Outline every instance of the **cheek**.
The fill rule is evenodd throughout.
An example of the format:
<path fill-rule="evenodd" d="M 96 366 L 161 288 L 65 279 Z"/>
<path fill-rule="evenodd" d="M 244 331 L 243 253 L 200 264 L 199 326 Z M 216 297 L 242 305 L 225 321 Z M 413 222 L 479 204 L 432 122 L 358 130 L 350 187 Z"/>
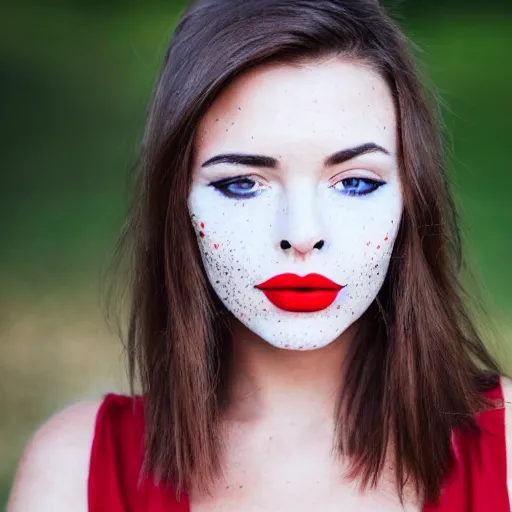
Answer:
<path fill-rule="evenodd" d="M 198 239 L 198 243 L 201 249 L 206 252 L 210 250 L 218 250 L 220 246 L 219 240 L 212 231 L 207 229 L 207 222 L 200 217 L 196 217 L 195 214 L 192 218 L 194 228 Z"/>
<path fill-rule="evenodd" d="M 398 229 L 399 219 L 380 219 L 377 217 L 367 219 L 361 218 L 356 220 L 344 229 L 343 228 L 333 237 L 337 238 L 335 245 L 335 251 L 353 260 L 354 263 L 362 263 L 381 259 L 392 252 Z"/>
<path fill-rule="evenodd" d="M 372 233 L 368 236 L 364 238 L 364 252 L 367 254 L 371 254 L 370 261 L 381 259 L 387 254 L 391 254 L 394 245 L 395 235 L 394 230 L 390 235 L 389 230 L 383 229 L 376 233 Z"/>
<path fill-rule="evenodd" d="M 389 204 L 371 212 L 369 210 L 365 212 L 361 211 L 359 217 L 352 219 L 353 223 L 346 228 L 344 236 L 339 237 L 342 243 L 334 250 L 341 258 L 344 276 L 350 287 L 347 291 L 356 310 L 367 307 L 374 299 L 381 287 L 385 279 L 398 230 L 401 216 L 401 209 L 397 206 Z"/>
<path fill-rule="evenodd" d="M 233 299 L 234 295 L 239 295 L 240 291 L 259 278 L 261 267 L 260 263 L 266 260 L 261 250 L 265 250 L 268 257 L 268 245 L 264 245 L 255 238 L 261 234 L 259 230 L 255 230 L 239 217 L 237 223 L 231 223 L 220 221 L 213 216 L 195 218 L 193 223 L 205 270 L 210 281 L 216 291 L 223 300 Z"/>
<path fill-rule="evenodd" d="M 237 256 L 240 260 L 268 258 L 272 243 L 273 229 L 273 205 L 259 199 L 244 201 L 227 200 L 199 187 L 192 192 L 189 202 L 189 209 L 193 225 L 200 247 L 204 253 L 211 253 L 214 257 L 217 252 L 224 258 Z"/>

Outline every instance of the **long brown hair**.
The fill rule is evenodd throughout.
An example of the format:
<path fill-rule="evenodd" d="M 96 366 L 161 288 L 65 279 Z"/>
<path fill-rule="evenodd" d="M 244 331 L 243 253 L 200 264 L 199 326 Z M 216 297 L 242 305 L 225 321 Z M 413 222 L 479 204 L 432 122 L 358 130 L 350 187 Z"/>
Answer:
<path fill-rule="evenodd" d="M 185 12 L 173 35 L 155 91 L 142 149 L 140 181 L 126 237 L 133 259 L 130 326 L 127 345 L 131 383 L 138 379 L 145 403 L 146 427 L 145 469 L 179 489 L 192 486 L 207 490 L 221 469 L 220 414 L 225 403 L 232 343 L 226 321 L 229 315 L 211 289 L 203 268 L 187 207 L 195 133 L 199 121 L 221 90 L 242 72 L 267 61 L 291 61 L 334 54 L 367 63 L 385 79 L 393 95 L 397 111 L 400 175 L 404 198 L 404 212 L 388 275 L 379 295 L 362 319 L 340 386 L 336 441 L 338 450 L 351 458 L 353 477 L 370 486 L 378 482 L 389 448 L 394 461 L 397 490 L 402 499 L 406 481 L 413 482 L 420 497 L 435 501 L 451 463 L 450 436 L 453 428 L 477 429 L 473 415 L 487 406 L 480 392 L 497 384 L 499 368 L 482 343 L 462 301 L 458 278 L 461 263 L 459 231 L 444 168 L 443 145 L 435 103 L 419 76 L 405 37 L 381 6 L 374 0 L 198 0 Z"/>

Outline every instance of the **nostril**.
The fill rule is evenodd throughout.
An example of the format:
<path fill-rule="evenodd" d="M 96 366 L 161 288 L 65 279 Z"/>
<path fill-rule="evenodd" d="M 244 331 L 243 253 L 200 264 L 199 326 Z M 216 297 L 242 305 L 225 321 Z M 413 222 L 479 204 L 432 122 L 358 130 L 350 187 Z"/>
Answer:
<path fill-rule="evenodd" d="M 286 250 L 290 249 L 291 248 L 291 244 L 286 240 L 282 240 L 280 243 L 280 245 L 281 249 Z"/>
<path fill-rule="evenodd" d="M 314 247 L 314 248 L 319 250 L 322 249 L 325 244 L 326 243 L 322 240 L 321 240 L 315 244 Z"/>

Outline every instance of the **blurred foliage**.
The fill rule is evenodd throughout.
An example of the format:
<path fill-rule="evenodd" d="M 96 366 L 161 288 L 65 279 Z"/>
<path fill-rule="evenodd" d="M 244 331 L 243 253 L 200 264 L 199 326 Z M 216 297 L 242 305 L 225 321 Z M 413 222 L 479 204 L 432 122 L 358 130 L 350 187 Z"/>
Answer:
<path fill-rule="evenodd" d="M 64 305 L 80 294 L 94 294 L 100 274 L 122 224 L 130 189 L 129 173 L 140 140 L 150 92 L 169 38 L 185 2 L 117 0 L 113 1 L 85 0 L 44 2 L 9 0 L 0 9 L 0 17 L 6 26 L 0 32 L 1 163 L 0 186 L 0 343 L 4 353 L 23 342 L 26 346 L 21 354 L 36 354 L 30 361 L 41 365 L 39 341 L 40 322 L 31 327 L 34 335 L 23 340 L 12 340 L 13 326 L 26 321 L 27 311 L 52 297 L 56 313 L 65 321 Z M 390 0 L 393 12 L 415 42 L 424 67 L 443 99 L 453 180 L 469 253 L 490 304 L 492 316 L 509 330 L 512 299 L 509 289 L 512 282 L 509 259 L 512 251 L 510 196 L 512 173 L 508 166 L 512 80 L 511 54 L 512 2 L 455 0 Z M 53 400 L 58 381 L 28 380 L 39 373 L 30 368 L 27 357 L 4 357 L 1 363 L 0 400 L 10 405 L 10 430 L 23 433 L 14 443 L 6 438 L 0 445 L 0 450 L 12 445 L 17 450 L 2 457 L 6 462 L 0 468 L 0 505 L 7 491 L 14 464 L 26 436 L 56 403 L 64 403 L 71 395 L 60 394 L 62 401 Z M 31 393 L 15 394 L 13 382 L 34 387 Z M 59 372 L 69 360 L 56 357 L 50 372 Z M 502 360 L 508 369 L 512 346 Z M 82 314 L 99 320 L 84 306 Z M 0 437 L 8 432 L 0 422 Z M 55 345 L 47 345 L 46 352 L 56 350 Z"/>
<path fill-rule="evenodd" d="M 0 176 L 0 239 L 3 247 L 0 257 L 0 278 L 29 287 L 63 285 L 80 277 L 89 278 L 103 261 L 122 220 L 128 192 L 127 172 L 133 161 L 142 128 L 149 93 L 172 28 L 185 3 L 153 1 L 141 7 L 135 2 L 88 2 L 12 3 L 2 18 L 9 23 L 8 30 L 0 31 L 0 96 L 2 100 L 2 172 Z M 499 304 L 510 299 L 502 272 L 507 273 L 507 258 L 512 245 L 508 232 L 508 188 L 512 174 L 505 171 L 508 119 L 505 113 L 510 106 L 511 67 L 504 64 L 509 60 L 511 17 L 505 9 L 498 15 L 499 2 L 486 2 L 485 10 L 477 3 L 444 2 L 438 9 L 434 1 L 393 2 L 397 15 L 422 49 L 421 57 L 450 110 L 446 112 L 448 132 L 456 159 L 457 190 L 474 256 L 481 266 L 484 281 Z M 439 16 L 450 8 L 456 14 Z"/>

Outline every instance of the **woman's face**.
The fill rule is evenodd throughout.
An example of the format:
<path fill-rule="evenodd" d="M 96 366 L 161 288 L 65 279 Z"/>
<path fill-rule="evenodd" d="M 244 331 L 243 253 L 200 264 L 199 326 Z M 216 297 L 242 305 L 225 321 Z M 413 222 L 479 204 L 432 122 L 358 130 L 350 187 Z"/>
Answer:
<path fill-rule="evenodd" d="M 308 349 L 324 347 L 336 339 L 364 313 L 377 296 L 385 277 L 402 212 L 402 199 L 397 166 L 397 129 L 393 100 L 384 79 L 366 66 L 337 57 L 298 65 L 272 64 L 256 68 L 236 79 L 215 101 L 200 123 L 196 143 L 189 208 L 206 272 L 215 292 L 234 317 L 267 342 L 279 348 Z"/>

